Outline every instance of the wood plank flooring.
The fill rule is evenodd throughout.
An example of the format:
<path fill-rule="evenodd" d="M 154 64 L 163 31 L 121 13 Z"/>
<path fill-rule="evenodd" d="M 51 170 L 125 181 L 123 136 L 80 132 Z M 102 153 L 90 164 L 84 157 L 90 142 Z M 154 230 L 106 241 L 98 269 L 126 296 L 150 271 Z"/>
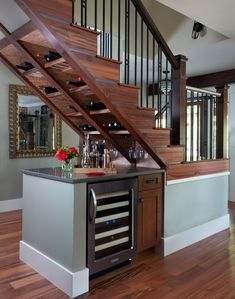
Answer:
<path fill-rule="evenodd" d="M 94 299 L 162 299 L 235 299 L 235 203 L 230 203 L 231 226 L 230 231 L 224 231 L 218 234 L 180 251 L 165 258 L 157 255 L 150 250 L 139 256 L 129 265 L 121 268 L 103 276 L 92 280 L 90 284 L 90 292 L 77 298 L 82 299 L 88 298 Z M 21 238 L 21 212 L 18 211 L 0 214 L 0 299 L 67 299 L 69 298 L 45 279 L 19 260 L 19 241 Z"/>

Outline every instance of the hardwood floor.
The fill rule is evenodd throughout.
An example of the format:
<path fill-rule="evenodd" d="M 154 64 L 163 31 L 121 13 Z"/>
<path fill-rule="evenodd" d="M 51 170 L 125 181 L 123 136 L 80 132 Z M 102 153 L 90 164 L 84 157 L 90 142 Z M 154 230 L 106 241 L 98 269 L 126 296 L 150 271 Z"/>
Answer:
<path fill-rule="evenodd" d="M 180 251 L 165 258 L 158 256 L 151 251 L 145 252 L 139 256 L 129 265 L 121 268 L 103 276 L 92 280 L 89 294 L 78 297 L 80 299 L 88 298 L 93 299 L 130 299 L 134 298 L 147 299 L 182 299 L 186 298 L 195 299 L 231 299 L 235 298 L 235 203 L 230 204 L 231 226 L 230 232 L 227 230 Z M 21 213 L 18 211 L 0 214 L 0 299 L 68 299 L 69 297 L 64 294 L 45 279 L 19 260 L 19 241 L 21 238 Z"/>

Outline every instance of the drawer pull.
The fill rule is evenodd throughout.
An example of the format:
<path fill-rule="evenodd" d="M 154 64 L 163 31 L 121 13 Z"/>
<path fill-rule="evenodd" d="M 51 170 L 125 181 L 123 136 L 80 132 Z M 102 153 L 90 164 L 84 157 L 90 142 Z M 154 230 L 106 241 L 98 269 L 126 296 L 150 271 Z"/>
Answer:
<path fill-rule="evenodd" d="M 158 179 L 156 178 L 154 179 L 149 179 L 144 182 L 147 184 L 152 184 L 150 185 L 157 184 L 158 184 Z"/>
<path fill-rule="evenodd" d="M 143 198 L 139 198 L 139 203 L 143 203 L 144 201 L 144 199 Z"/>

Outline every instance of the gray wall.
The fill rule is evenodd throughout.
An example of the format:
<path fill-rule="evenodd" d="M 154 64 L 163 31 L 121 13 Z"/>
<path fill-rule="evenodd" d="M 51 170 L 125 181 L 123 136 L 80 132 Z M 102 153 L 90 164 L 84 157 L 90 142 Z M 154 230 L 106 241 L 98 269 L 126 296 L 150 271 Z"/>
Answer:
<path fill-rule="evenodd" d="M 205 223 L 212 220 L 223 216 L 227 214 L 228 194 L 228 176 L 217 177 L 182 183 L 166 186 L 165 196 L 164 225 L 165 226 L 164 237 L 168 237 Z"/>
<path fill-rule="evenodd" d="M 229 94 L 229 147 L 230 167 L 230 180 L 229 193 L 229 197 L 230 201 L 234 201 L 235 203 L 235 119 L 234 115 L 235 109 L 235 84 L 230 85 Z"/>
<path fill-rule="evenodd" d="M 9 140 L 8 117 L 8 94 L 9 84 L 22 84 L 12 73 L 1 64 L 0 65 L 0 201 L 5 200 L 21 198 L 22 196 L 22 176 L 20 170 L 23 168 L 34 168 L 43 167 L 58 166 L 60 165 L 56 158 L 52 157 L 47 158 L 19 159 L 9 159 Z M 77 134 L 73 131 L 65 124 L 63 122 L 62 129 L 62 143 L 66 145 L 70 145 L 79 146 L 79 139 Z"/>

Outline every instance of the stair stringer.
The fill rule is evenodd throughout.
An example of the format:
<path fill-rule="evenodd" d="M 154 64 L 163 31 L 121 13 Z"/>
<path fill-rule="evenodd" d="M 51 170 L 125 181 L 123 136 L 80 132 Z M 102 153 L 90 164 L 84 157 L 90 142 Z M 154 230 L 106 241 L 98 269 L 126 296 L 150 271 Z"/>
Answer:
<path fill-rule="evenodd" d="M 31 19 L 43 34 L 53 46 L 82 78 L 89 86 L 117 119 L 121 123 L 122 123 L 135 139 L 161 167 L 166 167 L 166 163 L 156 152 L 151 145 L 151 141 L 148 137 L 144 137 L 134 121 L 130 120 L 127 113 L 123 112 L 121 108 L 114 104 L 115 99 L 112 93 L 113 88 L 117 89 L 124 88 L 120 86 L 113 80 L 98 80 L 87 68 L 79 56 L 84 53 L 84 47 L 82 49 L 78 47 L 74 48 L 70 47 L 75 43 L 69 39 L 69 33 L 71 29 L 71 25 L 68 21 L 69 9 L 71 9 L 71 21 L 72 19 L 72 7 L 66 6 L 67 10 L 61 13 L 62 19 L 52 16 L 54 15 L 48 16 L 47 12 L 53 13 L 50 10 L 50 6 L 49 2 L 44 0 L 39 3 L 35 3 L 35 1 L 29 0 L 18 0 L 16 1 Z M 137 109 L 138 101 L 138 92 L 133 100 L 136 104 L 135 108 Z M 57 0 L 57 2 L 64 3 L 69 1 Z M 86 30 L 91 34 L 97 35 L 97 33 Z M 92 53 L 85 53 L 88 57 Z M 75 38 L 74 33 L 71 37 Z M 129 92 L 125 93 L 129 96 Z M 153 123 L 154 121 L 154 113 L 153 115 Z"/>

